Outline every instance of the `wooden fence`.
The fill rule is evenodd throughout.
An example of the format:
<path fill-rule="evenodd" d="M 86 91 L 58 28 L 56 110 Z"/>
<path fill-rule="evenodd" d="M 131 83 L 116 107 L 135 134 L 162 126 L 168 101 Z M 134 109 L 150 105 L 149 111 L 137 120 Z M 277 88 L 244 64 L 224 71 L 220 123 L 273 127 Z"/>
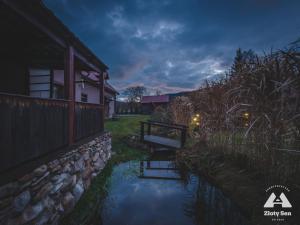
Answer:
<path fill-rule="evenodd" d="M 140 103 L 132 104 L 133 103 L 123 102 L 117 101 L 116 104 L 116 110 L 115 110 L 117 114 L 141 114 L 142 112 L 142 107 Z"/>
<path fill-rule="evenodd" d="M 97 104 L 85 103 L 81 103 L 77 102 L 75 106 L 75 124 L 76 128 L 75 135 L 75 140 L 79 140 L 99 132 L 103 131 L 103 125 L 104 127 L 103 121 L 104 111 L 102 106 Z"/>
<path fill-rule="evenodd" d="M 60 100 L 36 98 L 25 96 L 6 94 L 0 93 L 0 149 L 1 153 L 0 162 L 0 172 L 12 168 L 21 164 L 53 152 L 68 145 L 68 100 Z M 83 103 L 75 103 L 75 141 L 79 140 L 97 133 L 103 131 L 104 127 L 103 111 L 103 107 L 97 104 Z"/>
<path fill-rule="evenodd" d="M 63 100 L 43 99 L 14 95 L 0 94 L 0 146 L 1 150 L 0 167 L 0 171 L 16 166 L 24 162 L 46 154 L 65 146 L 68 144 L 68 101 Z"/>

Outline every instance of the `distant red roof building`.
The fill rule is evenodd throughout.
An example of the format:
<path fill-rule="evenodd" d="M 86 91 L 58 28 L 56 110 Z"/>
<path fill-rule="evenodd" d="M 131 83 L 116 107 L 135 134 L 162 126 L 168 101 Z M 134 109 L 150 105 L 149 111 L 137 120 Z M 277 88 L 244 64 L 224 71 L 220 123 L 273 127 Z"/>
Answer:
<path fill-rule="evenodd" d="M 170 100 L 169 95 L 159 95 L 155 96 L 143 96 L 141 101 L 142 109 L 143 113 L 146 114 L 150 114 L 154 112 L 155 108 L 159 106 L 162 107 L 166 108 Z"/>
<path fill-rule="evenodd" d="M 169 101 L 169 95 L 160 95 L 156 96 L 143 96 L 141 102 L 142 104 L 151 103 L 168 103 Z"/>

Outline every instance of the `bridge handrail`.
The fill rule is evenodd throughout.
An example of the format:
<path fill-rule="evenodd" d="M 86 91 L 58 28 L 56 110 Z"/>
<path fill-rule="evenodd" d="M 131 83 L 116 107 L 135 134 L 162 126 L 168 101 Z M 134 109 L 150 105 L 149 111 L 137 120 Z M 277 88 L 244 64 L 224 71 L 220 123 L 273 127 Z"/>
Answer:
<path fill-rule="evenodd" d="M 184 125 L 174 124 L 166 123 L 155 121 L 147 120 L 149 121 L 141 121 L 141 133 L 140 138 L 141 136 L 141 141 L 144 141 L 144 125 L 146 124 L 148 125 L 147 130 L 147 134 L 150 135 L 151 133 L 151 127 L 152 125 L 157 126 L 164 127 L 172 129 L 176 129 L 181 131 L 180 144 L 181 148 L 182 146 L 183 148 L 186 141 L 186 136 L 188 127 Z"/>
<path fill-rule="evenodd" d="M 170 128 L 182 130 L 184 130 L 188 129 L 188 127 L 184 125 L 172 123 L 167 123 L 156 121 L 149 120 L 147 121 L 141 121 L 141 123 L 153 125 L 158 126 Z"/>

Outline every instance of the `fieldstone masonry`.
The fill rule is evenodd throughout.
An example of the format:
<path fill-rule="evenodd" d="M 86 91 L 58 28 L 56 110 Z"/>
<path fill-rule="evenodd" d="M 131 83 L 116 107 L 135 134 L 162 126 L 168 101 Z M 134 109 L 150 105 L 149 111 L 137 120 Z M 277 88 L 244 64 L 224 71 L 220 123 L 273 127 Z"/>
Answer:
<path fill-rule="evenodd" d="M 44 224 L 58 224 L 60 218 L 64 215 L 71 211 L 85 190 L 89 188 L 92 179 L 99 174 L 104 167 L 107 161 L 111 156 L 111 137 L 110 133 L 105 133 L 101 136 L 96 138 L 88 143 L 81 146 L 76 149 L 65 154 L 57 159 L 37 168 L 30 173 L 15 181 L 0 187 L 0 224 L 14 225 L 27 224 L 41 225 Z"/>

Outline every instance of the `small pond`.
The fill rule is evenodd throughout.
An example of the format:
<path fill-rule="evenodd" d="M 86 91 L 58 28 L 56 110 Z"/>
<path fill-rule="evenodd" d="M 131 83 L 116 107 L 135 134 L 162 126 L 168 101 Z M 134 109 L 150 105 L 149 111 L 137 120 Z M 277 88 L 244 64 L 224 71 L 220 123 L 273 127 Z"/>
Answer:
<path fill-rule="evenodd" d="M 146 161 L 132 161 L 120 164 L 114 168 L 113 172 L 108 184 L 108 193 L 102 204 L 96 223 L 106 225 L 193 225 L 197 224 L 206 225 L 241 225 L 248 224 L 236 205 L 217 188 L 202 178 L 191 174 L 182 173 L 177 169 L 172 161 L 156 160 L 148 160 Z"/>

